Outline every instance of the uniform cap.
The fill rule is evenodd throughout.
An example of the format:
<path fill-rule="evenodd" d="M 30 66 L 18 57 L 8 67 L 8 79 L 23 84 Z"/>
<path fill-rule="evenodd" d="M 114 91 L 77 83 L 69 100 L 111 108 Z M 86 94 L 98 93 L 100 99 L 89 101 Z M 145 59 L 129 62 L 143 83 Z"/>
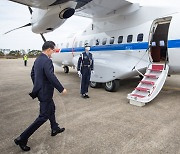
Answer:
<path fill-rule="evenodd" d="M 85 42 L 84 47 L 90 47 L 90 46 L 87 42 L 86 44 Z"/>

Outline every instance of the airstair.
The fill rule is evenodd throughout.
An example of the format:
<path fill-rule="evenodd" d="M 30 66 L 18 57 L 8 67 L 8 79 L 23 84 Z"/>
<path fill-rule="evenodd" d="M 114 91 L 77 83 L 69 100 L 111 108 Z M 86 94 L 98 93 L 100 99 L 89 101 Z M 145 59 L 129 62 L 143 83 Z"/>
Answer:
<path fill-rule="evenodd" d="M 169 66 L 166 64 L 154 64 L 156 63 L 149 65 L 143 78 L 138 85 L 134 90 L 132 93 L 128 94 L 127 98 L 129 99 L 129 103 L 133 105 L 139 106 L 143 106 L 147 103 L 154 99 L 158 94 L 161 90 L 164 84 L 168 74 Z"/>

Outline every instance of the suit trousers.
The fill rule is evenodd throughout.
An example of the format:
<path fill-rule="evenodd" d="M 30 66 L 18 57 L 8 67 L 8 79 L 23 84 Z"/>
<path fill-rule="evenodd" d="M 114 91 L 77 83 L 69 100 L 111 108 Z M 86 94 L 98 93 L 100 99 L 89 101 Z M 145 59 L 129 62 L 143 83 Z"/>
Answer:
<path fill-rule="evenodd" d="M 52 130 L 56 130 L 58 126 L 58 123 L 56 123 L 55 114 L 55 105 L 53 99 L 49 100 L 51 101 L 40 102 L 40 113 L 36 120 L 20 135 L 22 141 L 24 141 L 28 140 L 29 137 L 43 124 L 49 119 L 51 127 Z"/>

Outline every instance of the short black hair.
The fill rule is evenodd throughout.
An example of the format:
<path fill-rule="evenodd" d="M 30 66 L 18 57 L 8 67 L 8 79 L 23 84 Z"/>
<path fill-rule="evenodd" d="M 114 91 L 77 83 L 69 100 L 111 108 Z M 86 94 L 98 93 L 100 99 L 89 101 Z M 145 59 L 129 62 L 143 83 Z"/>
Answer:
<path fill-rule="evenodd" d="M 52 41 L 47 41 L 43 44 L 42 49 L 43 50 L 50 49 L 48 48 L 54 49 L 55 45 L 56 44 Z"/>

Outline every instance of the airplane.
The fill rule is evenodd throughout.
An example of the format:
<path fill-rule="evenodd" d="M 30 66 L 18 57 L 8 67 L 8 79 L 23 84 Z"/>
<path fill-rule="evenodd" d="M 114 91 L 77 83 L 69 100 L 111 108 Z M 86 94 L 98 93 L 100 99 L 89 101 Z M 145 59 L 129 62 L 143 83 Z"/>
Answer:
<path fill-rule="evenodd" d="M 155 98 L 162 88 L 168 75 L 176 74 L 180 74 L 180 62 L 178 58 L 180 54 L 179 50 L 180 46 L 180 20 L 180 6 L 163 6 L 165 5 L 157 6 L 143 6 L 138 3 L 134 3 L 127 0 L 115 0 L 111 1 L 105 0 L 51 0 L 38 1 L 34 0 L 29 1 L 21 0 L 11 0 L 11 1 L 23 4 L 28 6 L 31 14 L 31 23 L 27 24 L 32 27 L 32 31 L 41 34 L 44 40 L 43 34 L 54 30 L 64 23 L 66 19 L 70 18 L 73 14 L 86 17 L 93 19 L 92 22 L 81 35 L 77 35 L 64 41 L 60 42 L 60 49 L 52 57 L 53 62 L 58 65 L 63 66 L 65 74 L 69 72 L 69 67 L 76 67 L 80 53 L 84 51 L 84 44 L 89 43 L 94 60 L 94 72 L 91 76 L 90 86 L 94 88 L 98 87 L 103 83 L 106 90 L 110 92 L 115 91 L 119 88 L 119 84 L 124 79 L 139 75 L 142 79 L 136 88 L 127 97 L 132 105 L 143 106 Z M 32 11 L 31 7 L 37 8 Z"/>

